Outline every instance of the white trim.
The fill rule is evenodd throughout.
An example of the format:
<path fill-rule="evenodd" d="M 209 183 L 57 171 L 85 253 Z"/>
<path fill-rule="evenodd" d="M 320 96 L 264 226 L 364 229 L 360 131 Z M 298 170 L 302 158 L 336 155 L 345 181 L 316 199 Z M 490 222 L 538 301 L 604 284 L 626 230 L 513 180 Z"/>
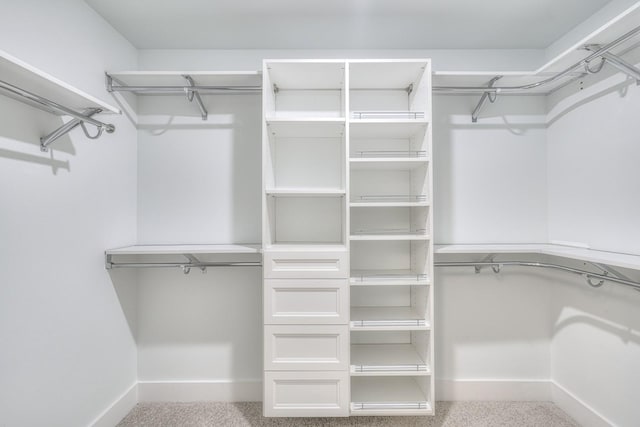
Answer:
<path fill-rule="evenodd" d="M 551 395 L 550 380 L 494 380 L 490 379 L 486 380 L 440 380 L 436 379 L 436 396 L 437 400 L 446 401 L 551 401 Z"/>
<path fill-rule="evenodd" d="M 177 402 L 210 401 L 236 402 L 241 401 L 262 401 L 262 380 L 243 380 L 239 381 L 227 380 L 214 380 L 210 381 L 138 381 L 138 402 Z"/>
<path fill-rule="evenodd" d="M 138 402 L 138 383 L 135 382 L 117 399 L 94 420 L 90 425 L 93 427 L 112 427 L 116 425 L 135 407 Z"/>
<path fill-rule="evenodd" d="M 551 393 L 553 402 L 561 409 L 574 419 L 580 425 L 586 427 L 608 427 L 616 425 L 608 420 L 594 409 L 559 384 L 552 380 L 551 383 Z"/>

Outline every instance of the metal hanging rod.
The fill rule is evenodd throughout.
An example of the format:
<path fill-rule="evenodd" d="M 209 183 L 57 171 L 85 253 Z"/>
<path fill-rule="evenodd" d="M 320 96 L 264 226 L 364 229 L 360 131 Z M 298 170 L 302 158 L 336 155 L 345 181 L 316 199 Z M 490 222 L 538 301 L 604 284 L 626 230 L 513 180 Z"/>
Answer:
<path fill-rule="evenodd" d="M 132 262 L 116 263 L 109 261 L 106 264 L 106 269 L 123 268 L 181 268 L 185 274 L 189 274 L 192 268 L 196 268 L 201 270 L 204 273 L 208 267 L 261 267 L 263 263 L 259 262 L 200 262 L 178 263 L 170 262 L 164 263 L 160 262 L 156 263 L 136 263 Z"/>
<path fill-rule="evenodd" d="M 564 271 L 583 276 L 584 278 L 591 287 L 597 288 L 601 286 L 606 282 L 612 282 L 633 288 L 640 292 L 640 283 L 617 275 L 609 275 L 616 273 L 611 269 L 600 268 L 604 270 L 602 274 L 551 263 L 519 261 L 480 261 L 478 262 L 438 262 L 434 263 L 434 267 L 474 267 L 476 272 L 479 273 L 482 267 L 490 267 L 495 274 L 499 273 L 504 266 L 521 266 L 539 268 L 546 268 Z M 598 282 L 593 282 L 594 278 Z"/>
<path fill-rule="evenodd" d="M 195 102 L 199 109 L 201 114 L 202 120 L 207 120 L 208 116 L 208 112 L 201 98 L 201 94 L 207 93 L 211 94 L 216 93 L 233 94 L 262 92 L 262 86 L 228 86 L 222 85 L 216 86 L 198 85 L 194 80 L 192 76 L 186 74 L 182 76 L 186 81 L 187 84 L 183 86 L 170 85 L 166 86 L 130 86 L 118 83 L 114 83 L 114 78 L 106 72 L 105 75 L 106 88 L 108 92 L 130 92 L 138 94 L 142 94 L 151 95 L 155 94 L 159 95 L 164 94 L 185 94 L 189 102 Z"/>
<path fill-rule="evenodd" d="M 262 91 L 262 85 L 254 86 L 204 85 L 199 85 L 195 83 L 192 76 L 188 75 L 182 75 L 187 81 L 187 85 L 181 86 L 172 85 L 170 86 L 130 86 L 116 83 L 112 76 L 106 73 L 106 83 L 107 91 L 112 92 L 134 92 L 152 94 L 164 94 L 169 93 L 180 94 L 198 92 L 222 92 L 226 93 L 231 92 L 240 92 L 245 93 L 258 92 Z"/>
<path fill-rule="evenodd" d="M 433 86 L 433 92 L 444 93 L 457 93 L 470 94 L 479 93 L 483 94 L 488 92 L 497 94 L 510 93 L 525 93 L 529 90 L 548 85 L 564 77 L 571 76 L 575 71 L 589 67 L 590 63 L 596 59 L 603 58 L 608 62 L 610 62 L 609 58 L 613 57 L 619 60 L 619 57 L 612 54 L 605 55 L 611 50 L 640 33 L 640 25 L 615 40 L 605 45 L 601 46 L 585 58 L 562 71 L 548 78 L 541 81 L 519 86 L 492 87 L 474 86 Z M 634 78 L 640 77 L 640 70 L 636 67 L 631 66 L 635 73 Z M 589 50 L 595 45 L 589 45 L 584 48 Z"/>
<path fill-rule="evenodd" d="M 611 53 L 611 50 L 640 33 L 640 25 L 615 40 L 605 45 L 585 45 L 583 49 L 592 52 L 587 57 L 556 74 L 543 80 L 525 85 L 497 87 L 493 84 L 503 76 L 493 77 L 486 86 L 475 87 L 471 86 L 434 86 L 432 89 L 434 93 L 483 94 L 472 114 L 472 122 L 476 123 L 481 110 L 489 99 L 491 103 L 495 102 L 498 94 L 524 94 L 531 90 L 549 85 L 559 80 L 567 78 L 565 85 L 587 74 L 594 74 L 601 71 L 606 62 L 635 79 L 640 86 L 640 69 Z M 591 62 L 600 59 L 600 64 L 595 68 L 591 68 Z M 560 88 L 560 86 L 540 93 L 546 95 Z"/>
<path fill-rule="evenodd" d="M 0 89 L 18 97 L 17 99 L 21 101 L 51 113 L 59 113 L 73 117 L 74 119 L 44 137 L 40 138 L 41 147 L 41 151 L 47 152 L 49 145 L 78 126 L 82 126 L 86 136 L 91 139 L 96 139 L 102 135 L 104 131 L 112 134 L 115 130 L 115 125 L 104 123 L 91 117 L 103 111 L 98 108 L 91 108 L 81 112 L 76 111 L 43 97 L 13 85 L 4 81 L 0 80 Z M 99 131 L 94 135 L 90 135 L 85 126 L 85 122 L 97 127 Z"/>

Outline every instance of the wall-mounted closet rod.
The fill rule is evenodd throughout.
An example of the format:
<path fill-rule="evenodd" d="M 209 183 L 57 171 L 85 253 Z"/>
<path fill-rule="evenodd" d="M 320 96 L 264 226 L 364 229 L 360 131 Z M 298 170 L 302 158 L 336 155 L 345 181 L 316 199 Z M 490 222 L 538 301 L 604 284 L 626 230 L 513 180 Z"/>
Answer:
<path fill-rule="evenodd" d="M 154 85 L 141 85 L 133 86 L 121 84 L 115 84 L 114 78 L 106 72 L 106 87 L 108 92 L 133 92 L 143 94 L 187 94 L 199 92 L 222 92 L 227 93 L 231 92 L 244 93 L 262 92 L 262 85 L 248 86 L 216 85 L 200 85 L 195 82 L 191 76 L 187 75 L 183 76 L 187 79 L 188 84 L 183 86 L 173 85 L 162 86 Z"/>
<path fill-rule="evenodd" d="M 89 136 L 85 128 L 85 134 L 91 138 L 96 138 L 101 135 L 103 131 L 110 133 L 115 132 L 115 125 L 104 123 L 90 117 L 100 111 L 96 109 L 89 109 L 84 112 L 79 112 L 64 106 L 48 99 L 25 90 L 4 81 L 0 80 L 0 89 L 10 93 L 19 97 L 18 99 L 30 105 L 35 106 L 45 111 L 52 113 L 59 113 L 73 117 L 76 121 L 74 126 L 63 125 L 60 128 L 41 139 L 41 151 L 47 151 L 49 143 L 69 132 L 79 124 L 86 123 L 90 123 L 98 128 L 98 134 L 94 137 Z"/>
<path fill-rule="evenodd" d="M 608 273 L 601 274 L 566 266 L 556 264 L 539 262 L 513 261 L 480 261 L 478 262 L 438 262 L 434 263 L 434 267 L 475 267 L 477 272 L 482 267 L 490 267 L 496 273 L 500 272 L 503 266 L 519 266 L 554 269 L 568 272 L 583 276 L 591 287 L 601 287 L 605 281 L 612 282 L 630 287 L 636 290 L 640 291 L 640 282 L 637 282 L 623 278 L 608 275 Z M 593 283 L 592 279 L 598 280 L 598 282 Z"/>
<path fill-rule="evenodd" d="M 555 75 L 541 81 L 529 84 L 518 86 L 492 87 L 456 86 L 433 86 L 433 92 L 442 93 L 458 93 L 462 94 L 487 93 L 497 94 L 512 93 L 525 93 L 530 90 L 551 84 L 565 77 L 571 76 L 573 72 L 589 66 L 589 63 L 598 58 L 607 58 L 605 54 L 619 45 L 640 33 L 640 25 L 615 40 L 607 44 L 602 46 L 585 58 Z"/>
<path fill-rule="evenodd" d="M 108 260 L 106 264 L 106 269 L 121 268 L 181 268 L 185 274 L 188 274 L 192 268 L 198 268 L 204 272 L 209 267 L 262 267 L 262 262 L 254 261 L 256 262 L 209 262 L 187 263 L 169 263 L 171 262 L 163 263 L 136 263 L 132 262 L 116 263 Z"/>

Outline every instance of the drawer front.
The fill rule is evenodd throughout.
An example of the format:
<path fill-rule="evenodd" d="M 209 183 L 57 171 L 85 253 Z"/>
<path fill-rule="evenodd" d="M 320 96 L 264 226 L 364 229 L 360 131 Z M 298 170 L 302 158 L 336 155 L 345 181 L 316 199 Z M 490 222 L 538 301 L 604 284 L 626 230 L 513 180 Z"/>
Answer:
<path fill-rule="evenodd" d="M 264 417 L 337 417 L 349 415 L 349 372 L 265 372 L 264 385 Z"/>
<path fill-rule="evenodd" d="M 347 370 L 349 365 L 349 325 L 265 325 L 264 349 L 265 355 L 264 370 Z"/>
<path fill-rule="evenodd" d="M 320 279 L 316 280 L 304 279 L 266 279 L 264 283 L 264 324 L 349 324 L 349 285 L 347 279 Z"/>
<path fill-rule="evenodd" d="M 263 256 L 265 278 L 348 278 L 348 253 L 345 251 L 333 252 L 315 252 L 311 251 L 289 252 L 270 252 L 266 251 Z"/>

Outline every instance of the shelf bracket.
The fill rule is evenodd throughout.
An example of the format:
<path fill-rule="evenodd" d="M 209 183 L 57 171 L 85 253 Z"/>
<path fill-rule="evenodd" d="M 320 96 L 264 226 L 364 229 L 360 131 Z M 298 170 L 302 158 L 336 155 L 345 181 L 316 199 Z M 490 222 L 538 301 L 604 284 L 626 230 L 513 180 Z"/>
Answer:
<path fill-rule="evenodd" d="M 475 123 L 477 122 L 479 114 L 488 99 L 492 103 L 494 103 L 497 97 L 497 91 L 485 91 L 481 97 L 477 105 L 472 113 L 472 122 Z M 496 76 L 489 81 L 487 88 L 492 88 L 497 81 L 503 77 L 501 76 Z"/>
<path fill-rule="evenodd" d="M 207 120 L 208 112 L 205 107 L 201 97 L 198 90 L 195 89 L 185 88 L 187 99 L 191 102 L 195 100 L 201 113 L 202 120 Z M 196 86 L 194 81 L 191 76 L 187 75 L 182 75 L 186 79 L 189 86 L 192 87 Z"/>
<path fill-rule="evenodd" d="M 640 85 L 640 69 L 632 64 L 624 60 L 618 56 L 609 52 L 605 52 L 600 56 L 605 62 L 613 66 L 622 72 L 626 74 L 632 78 L 636 80 L 636 85 Z M 584 46 L 586 50 L 593 52 L 598 51 L 601 47 L 600 45 L 593 44 Z"/>
<path fill-rule="evenodd" d="M 112 255 L 110 254 L 105 254 L 105 267 L 108 271 L 109 270 L 113 268 Z"/>
<path fill-rule="evenodd" d="M 89 134 L 82 119 L 75 118 L 70 121 L 49 134 L 40 138 L 40 148 L 42 152 L 48 152 L 49 146 L 51 144 L 77 127 L 81 126 L 86 136 L 91 139 L 96 139 L 100 137 L 105 129 L 102 126 L 98 127 L 98 132 L 94 135 Z M 102 109 L 96 108 L 83 110 L 82 114 L 88 118 L 103 111 Z M 109 129 L 105 130 L 110 133 Z"/>
<path fill-rule="evenodd" d="M 183 254 L 190 262 L 193 265 L 183 266 L 183 270 L 185 274 L 188 274 L 192 266 L 197 266 L 201 270 L 203 274 L 207 272 L 207 267 L 200 264 L 202 264 L 202 263 L 195 255 L 191 254 Z"/>

